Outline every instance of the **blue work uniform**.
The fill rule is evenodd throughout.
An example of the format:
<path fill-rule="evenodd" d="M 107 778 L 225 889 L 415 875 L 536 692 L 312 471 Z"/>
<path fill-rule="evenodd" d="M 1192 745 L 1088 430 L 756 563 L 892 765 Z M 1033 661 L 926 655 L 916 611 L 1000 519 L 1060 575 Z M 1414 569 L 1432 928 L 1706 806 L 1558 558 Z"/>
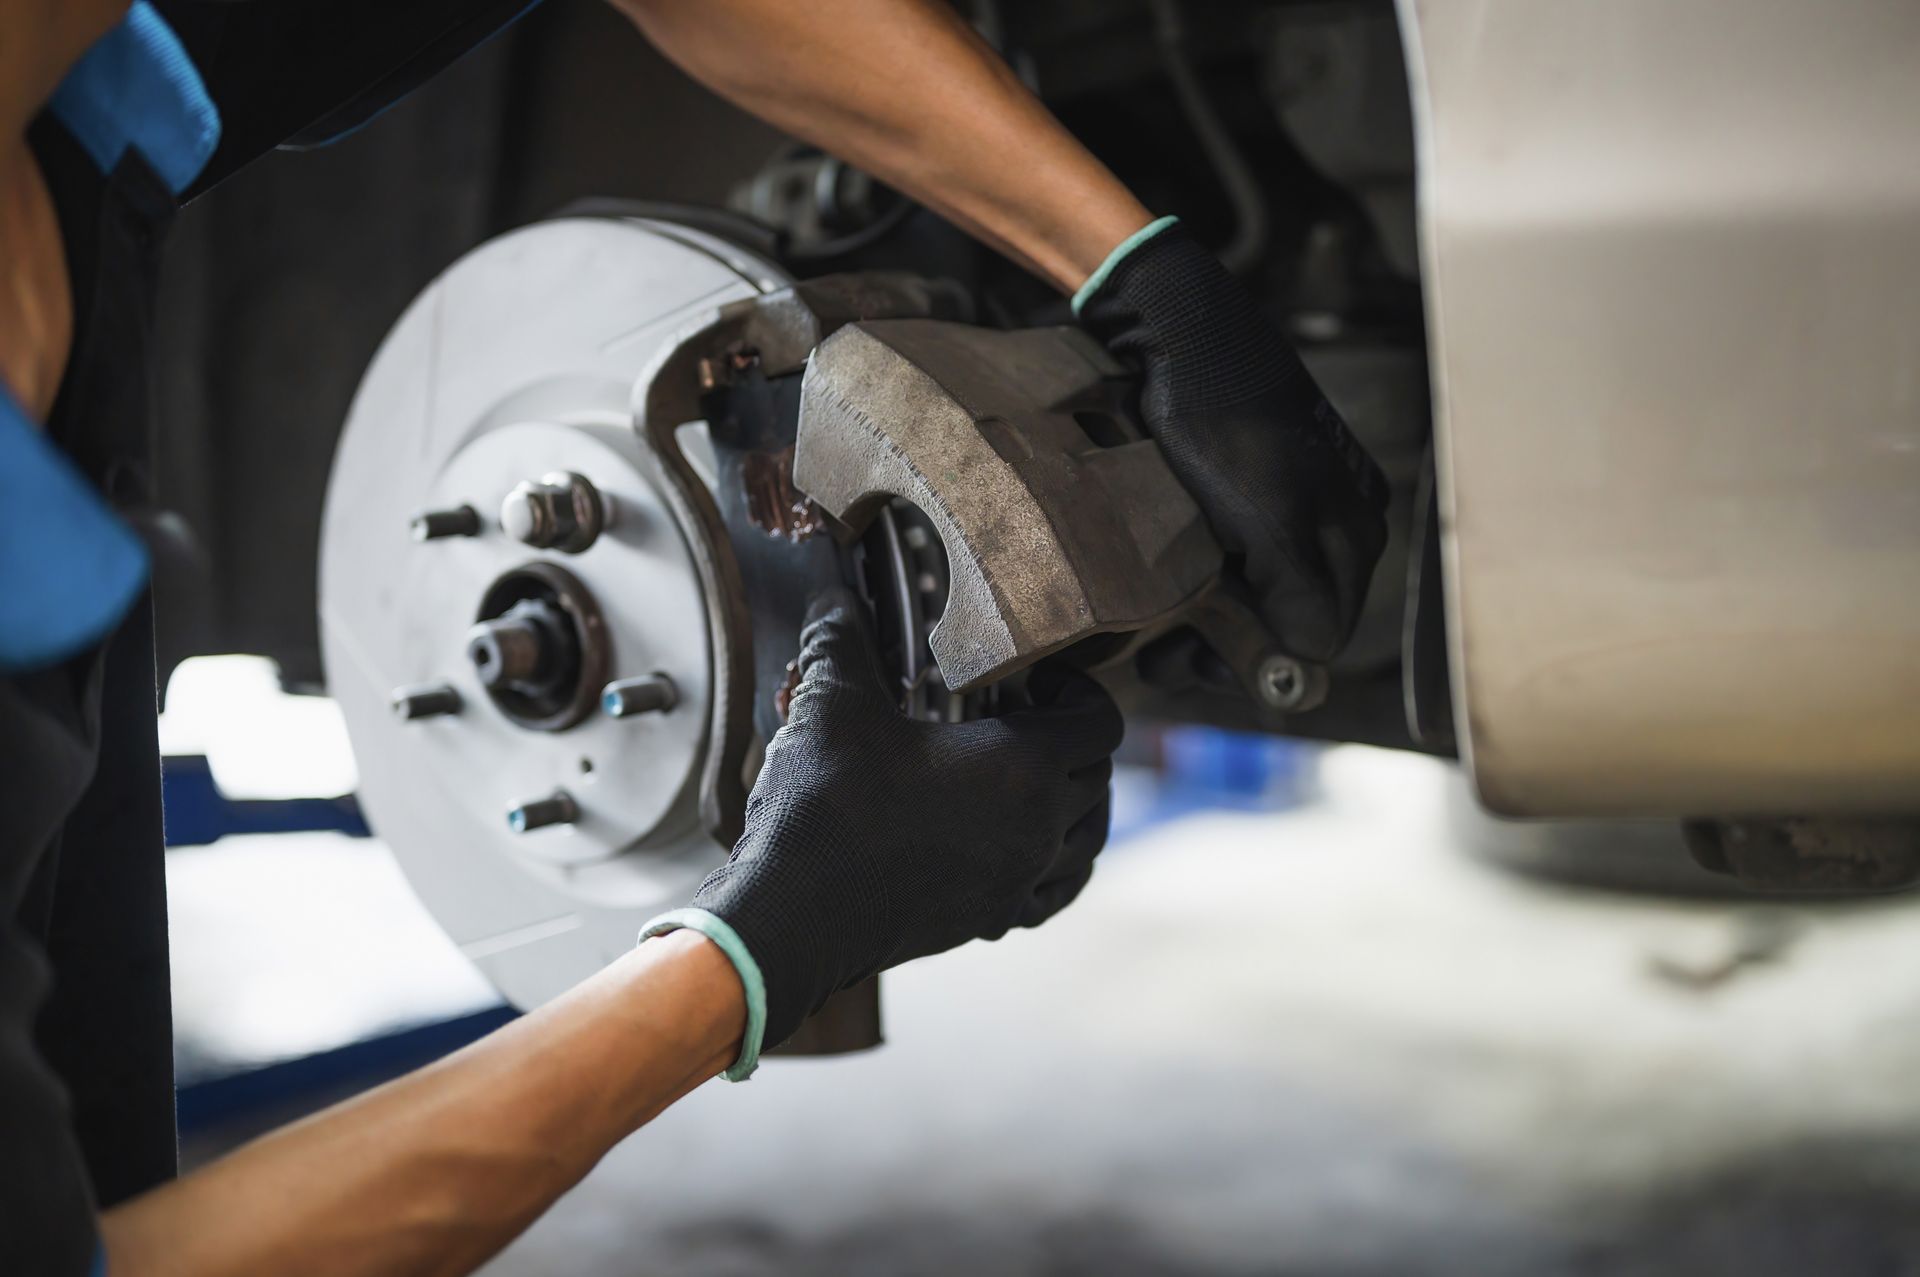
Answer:
<path fill-rule="evenodd" d="M 148 383 L 158 251 L 181 202 L 275 146 L 315 144 L 354 128 L 530 7 L 527 0 L 287 0 L 248 6 L 143 0 L 71 70 L 28 134 L 57 213 L 72 285 L 75 341 L 50 419 L 35 424 L 0 385 L 0 1273 L 79 1274 L 103 1270 L 95 1214 L 176 1173 L 171 1021 L 152 617 L 141 528 L 151 510 Z"/>

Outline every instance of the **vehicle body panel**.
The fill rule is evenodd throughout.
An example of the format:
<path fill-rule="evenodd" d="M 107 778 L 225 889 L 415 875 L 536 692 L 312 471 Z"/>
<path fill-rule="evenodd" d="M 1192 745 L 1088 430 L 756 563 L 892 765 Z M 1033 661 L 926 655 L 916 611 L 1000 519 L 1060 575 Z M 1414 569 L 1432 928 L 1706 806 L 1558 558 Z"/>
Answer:
<path fill-rule="evenodd" d="M 1545 7 L 1522 0 L 1401 0 L 1420 153 L 1420 208 L 1457 720 L 1482 801 L 1514 816 L 1920 812 L 1920 127 L 1920 7 L 1907 0 L 1719 0 L 1678 5 L 1651 0 Z"/>

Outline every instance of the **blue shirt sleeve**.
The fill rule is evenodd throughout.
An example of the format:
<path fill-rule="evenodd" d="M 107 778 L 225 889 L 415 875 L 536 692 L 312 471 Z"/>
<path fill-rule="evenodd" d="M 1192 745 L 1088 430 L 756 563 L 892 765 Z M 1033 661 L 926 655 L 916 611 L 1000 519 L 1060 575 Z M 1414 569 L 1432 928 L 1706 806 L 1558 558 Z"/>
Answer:
<path fill-rule="evenodd" d="M 109 633 L 144 589 L 149 568 L 146 548 L 127 524 L 116 516 L 66 457 L 30 421 L 5 389 L 0 387 L 0 583 L 0 673 L 44 667 L 81 652 Z"/>
<path fill-rule="evenodd" d="M 29 419 L 5 388 L 0 386 L 0 674 L 44 667 L 77 654 L 104 638 L 141 594 L 149 573 L 146 547 L 57 448 Z M 147 0 L 135 0 L 124 19 L 77 60 L 47 105 L 104 175 L 112 172 L 129 150 L 136 150 L 177 195 L 196 178 L 217 146 L 221 128 L 218 114 L 183 44 Z"/>

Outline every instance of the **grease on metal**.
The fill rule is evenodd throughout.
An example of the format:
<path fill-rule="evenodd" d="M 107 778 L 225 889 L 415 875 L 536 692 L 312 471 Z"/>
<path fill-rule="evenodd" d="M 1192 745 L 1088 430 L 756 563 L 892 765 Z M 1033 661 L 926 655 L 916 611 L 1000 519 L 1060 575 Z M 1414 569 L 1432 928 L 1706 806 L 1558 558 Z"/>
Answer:
<path fill-rule="evenodd" d="M 779 718 L 783 724 L 788 721 L 791 702 L 801 683 L 801 672 L 798 660 L 788 662 L 786 669 L 786 677 L 782 687 L 775 693 L 774 706 Z"/>
<path fill-rule="evenodd" d="M 798 543 L 807 540 L 823 527 L 823 516 L 819 507 L 795 487 L 793 479 L 794 446 L 790 446 L 776 453 L 752 452 L 743 458 L 742 483 L 745 491 L 748 516 L 753 525 L 772 537 Z"/>

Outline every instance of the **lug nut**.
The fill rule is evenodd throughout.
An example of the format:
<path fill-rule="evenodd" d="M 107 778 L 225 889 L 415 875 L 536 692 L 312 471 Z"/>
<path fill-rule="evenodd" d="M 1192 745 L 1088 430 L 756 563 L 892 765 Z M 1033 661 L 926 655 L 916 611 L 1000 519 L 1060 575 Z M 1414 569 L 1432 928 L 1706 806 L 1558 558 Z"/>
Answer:
<path fill-rule="evenodd" d="M 452 509 L 422 512 L 414 516 L 410 524 L 412 535 L 417 542 L 451 537 L 471 537 L 479 535 L 481 524 L 478 512 L 469 504 Z"/>
<path fill-rule="evenodd" d="M 575 823 L 579 815 L 578 808 L 571 796 L 563 790 L 556 790 L 551 796 L 525 803 L 511 810 L 507 817 L 509 828 L 516 833 L 523 833 L 550 826 Z"/>
<path fill-rule="evenodd" d="M 650 675 L 616 681 L 608 684 L 602 692 L 601 707 L 607 715 L 617 719 L 653 712 L 670 711 L 677 702 L 677 690 L 671 680 L 661 672 Z"/>
<path fill-rule="evenodd" d="M 462 709 L 462 701 L 457 691 L 449 685 L 439 684 L 397 688 L 392 694 L 391 707 L 398 718 L 407 721 L 456 714 Z"/>
<path fill-rule="evenodd" d="M 524 482 L 515 487 L 504 500 L 500 512 L 500 524 L 506 534 L 534 548 L 556 549 L 566 553 L 579 553 L 590 547 L 607 525 L 607 505 L 595 486 L 583 476 L 566 471 L 546 475 L 538 482 Z"/>

